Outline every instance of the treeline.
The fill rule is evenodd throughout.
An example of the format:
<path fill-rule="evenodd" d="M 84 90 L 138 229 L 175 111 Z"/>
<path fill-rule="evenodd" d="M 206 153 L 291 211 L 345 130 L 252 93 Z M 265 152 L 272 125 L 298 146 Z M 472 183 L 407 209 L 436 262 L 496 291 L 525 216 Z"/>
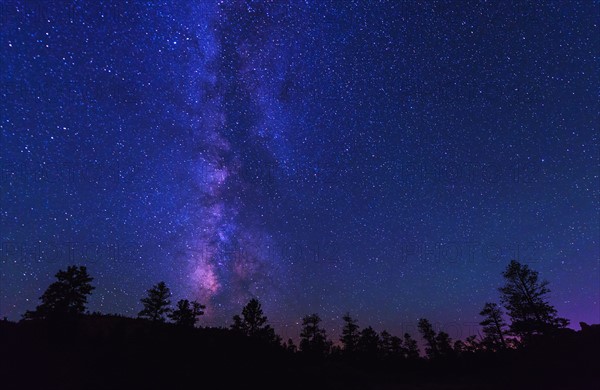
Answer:
<path fill-rule="evenodd" d="M 569 321 L 558 316 L 556 310 L 548 301 L 549 290 L 547 281 L 539 279 L 539 273 L 513 259 L 503 273 L 504 285 L 499 288 L 500 303 L 489 302 L 484 304 L 481 314 L 482 336 L 471 335 L 464 340 L 453 341 L 447 333 L 442 331 L 436 332 L 430 321 L 423 318 L 418 321 L 418 329 L 425 343 L 425 356 L 430 359 L 449 358 L 480 351 L 493 352 L 519 348 L 532 343 L 537 338 L 554 335 L 568 325 Z M 295 345 L 292 338 L 284 342 L 273 329 L 263 311 L 258 299 L 251 299 L 238 315 L 233 316 L 232 332 L 280 347 L 291 353 L 299 352 L 312 357 L 336 356 L 374 358 L 419 359 L 420 353 L 417 342 L 410 334 L 406 333 L 400 337 L 385 331 L 378 333 L 370 326 L 361 329 L 349 312 L 344 315 L 342 332 L 337 345 L 329 338 L 318 314 L 307 315 L 302 320 L 299 346 Z M 60 270 L 56 275 L 56 281 L 50 285 L 40 298 L 41 302 L 34 311 L 27 311 L 23 316 L 23 320 L 50 320 L 57 321 L 84 315 L 88 297 L 95 288 L 90 284 L 93 280 L 84 266 L 70 266 L 65 270 Z M 153 322 L 171 322 L 177 326 L 193 328 L 204 313 L 205 306 L 197 301 L 181 299 L 171 308 L 171 292 L 163 281 L 148 290 L 146 296 L 141 299 L 142 309 L 137 316 Z"/>

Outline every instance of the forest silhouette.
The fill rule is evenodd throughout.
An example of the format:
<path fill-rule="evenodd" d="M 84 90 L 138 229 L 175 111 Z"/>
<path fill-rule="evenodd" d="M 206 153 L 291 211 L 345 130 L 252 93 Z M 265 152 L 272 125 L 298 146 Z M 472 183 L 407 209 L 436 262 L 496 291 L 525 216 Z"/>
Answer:
<path fill-rule="evenodd" d="M 303 317 L 298 347 L 291 338 L 285 341 L 275 332 L 257 299 L 251 299 L 233 319 L 230 327 L 197 327 L 206 307 L 202 303 L 182 298 L 172 307 L 170 290 L 163 281 L 152 286 L 140 300 L 141 308 L 137 318 L 86 312 L 87 299 L 94 291 L 93 280 L 84 266 L 71 266 L 56 273 L 56 279 L 40 297 L 40 303 L 34 310 L 26 311 L 20 322 L 0 321 L 0 376 L 3 388 L 84 389 L 117 388 L 309 388 L 380 388 L 384 389 L 499 388 L 596 388 L 600 380 L 597 368 L 600 339 L 600 325 L 580 324 L 580 332 L 567 327 L 570 321 L 559 316 L 549 301 L 549 282 L 540 279 L 538 272 L 516 261 L 511 261 L 503 272 L 504 284 L 499 287 L 500 302 L 485 302 L 480 313 L 482 334 L 455 341 L 445 331 L 436 331 L 428 318 L 418 320 L 418 335 L 395 335 L 385 330 L 378 332 L 370 326 L 362 328 L 350 312 L 342 316 L 342 329 L 338 341 L 329 337 L 317 312 Z M 416 336 L 423 340 L 423 352 L 419 348 Z"/>

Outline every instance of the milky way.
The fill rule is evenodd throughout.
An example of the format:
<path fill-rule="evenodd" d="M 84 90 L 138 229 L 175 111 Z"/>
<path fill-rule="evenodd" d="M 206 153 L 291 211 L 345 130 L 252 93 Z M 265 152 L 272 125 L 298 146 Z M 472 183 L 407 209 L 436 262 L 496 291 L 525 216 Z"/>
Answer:
<path fill-rule="evenodd" d="M 370 2 L 249 1 L 128 3 L 124 2 L 58 3 L 10 1 L 2 4 L 1 50 L 2 64 L 0 235 L 2 240 L 0 315 L 15 318 L 33 306 L 58 269 L 74 263 L 88 265 L 97 285 L 89 309 L 135 316 L 145 290 L 162 279 L 173 289 L 173 299 L 194 298 L 209 306 L 203 323 L 224 326 L 250 297 L 258 297 L 280 334 L 295 337 L 294 327 L 304 314 L 319 312 L 334 334 L 344 312 L 351 311 L 362 324 L 396 332 L 415 331 L 416 318 L 426 317 L 458 338 L 470 332 L 485 301 L 497 301 L 502 270 L 512 258 L 529 263 L 551 282 L 552 300 L 561 315 L 577 321 L 598 322 L 599 205 L 598 138 L 598 6 L 595 2 L 526 4 L 392 1 Z"/>
<path fill-rule="evenodd" d="M 285 109 L 277 97 L 279 63 L 286 61 L 287 53 L 280 51 L 278 60 L 273 61 L 269 54 L 281 33 L 272 23 L 263 6 L 234 5 L 230 7 L 207 7 L 200 10 L 202 23 L 209 27 L 198 32 L 200 62 L 191 65 L 189 70 L 200 75 L 191 87 L 195 105 L 191 115 L 198 118 L 191 141 L 197 146 L 193 156 L 194 188 L 198 195 L 197 202 L 191 211 L 195 228 L 188 240 L 186 255 L 191 265 L 190 276 L 201 300 L 210 302 L 217 296 L 239 304 L 256 295 L 268 298 L 269 286 L 276 286 L 284 268 L 280 254 L 275 252 L 268 228 L 259 226 L 260 212 L 249 199 L 264 199 L 266 187 L 273 178 L 278 162 L 285 159 L 286 140 Z M 234 31 L 227 25 L 236 21 L 249 24 Z"/>

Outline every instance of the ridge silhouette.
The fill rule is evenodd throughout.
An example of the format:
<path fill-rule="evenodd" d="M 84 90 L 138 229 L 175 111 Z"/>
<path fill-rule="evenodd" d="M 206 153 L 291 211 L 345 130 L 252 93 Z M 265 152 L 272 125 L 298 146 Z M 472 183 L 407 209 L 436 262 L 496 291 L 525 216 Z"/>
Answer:
<path fill-rule="evenodd" d="M 22 388 L 64 389 L 149 388 L 180 388 L 194 383 L 212 388 L 234 388 L 238 387 L 332 389 L 392 388 L 425 389 L 459 388 L 592 388 L 599 383 L 600 375 L 593 362 L 597 362 L 600 343 L 600 325 L 580 323 L 581 331 L 566 328 L 568 320 L 560 317 L 548 300 L 549 282 L 540 279 L 538 272 L 512 260 L 503 273 L 505 284 L 499 288 L 501 304 L 486 302 L 481 312 L 483 336 L 472 335 L 454 342 L 446 332 L 436 331 L 429 320 L 422 318 L 418 321 L 418 329 L 425 348 L 421 357 L 416 339 L 406 332 L 401 338 L 385 330 L 379 333 L 370 326 L 362 328 L 349 312 L 342 316 L 343 326 L 338 345 L 329 339 L 317 312 L 302 318 L 299 347 L 290 339 L 284 343 L 270 324 L 258 299 L 252 298 L 233 319 L 231 328 L 196 327 L 196 323 L 204 313 L 205 305 L 182 298 L 172 309 L 169 289 L 163 281 L 150 288 L 140 302 L 142 307 L 138 319 L 119 315 L 86 312 L 87 299 L 95 288 L 85 267 L 71 266 L 56 273 L 56 281 L 47 288 L 35 310 L 26 312 L 18 323 L 0 320 L 0 376 L 3 389 Z"/>

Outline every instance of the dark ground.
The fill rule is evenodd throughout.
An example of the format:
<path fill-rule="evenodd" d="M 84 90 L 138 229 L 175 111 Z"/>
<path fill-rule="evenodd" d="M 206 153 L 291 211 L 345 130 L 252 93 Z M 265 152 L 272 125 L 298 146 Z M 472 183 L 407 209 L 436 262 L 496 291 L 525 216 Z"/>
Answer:
<path fill-rule="evenodd" d="M 362 359 L 350 362 L 339 356 L 326 359 L 309 358 L 235 334 L 229 330 L 215 328 L 187 329 L 168 324 L 155 324 L 143 320 L 114 316 L 86 316 L 69 322 L 24 321 L 18 322 L 0 321 L 0 380 L 2 389 L 169 389 L 192 388 L 230 389 L 490 389 L 597 389 L 600 385 L 600 375 L 598 353 L 600 345 L 600 328 L 591 327 L 578 332 L 567 331 L 551 340 L 545 340 L 527 349 L 493 354 L 477 353 L 443 361 Z"/>

